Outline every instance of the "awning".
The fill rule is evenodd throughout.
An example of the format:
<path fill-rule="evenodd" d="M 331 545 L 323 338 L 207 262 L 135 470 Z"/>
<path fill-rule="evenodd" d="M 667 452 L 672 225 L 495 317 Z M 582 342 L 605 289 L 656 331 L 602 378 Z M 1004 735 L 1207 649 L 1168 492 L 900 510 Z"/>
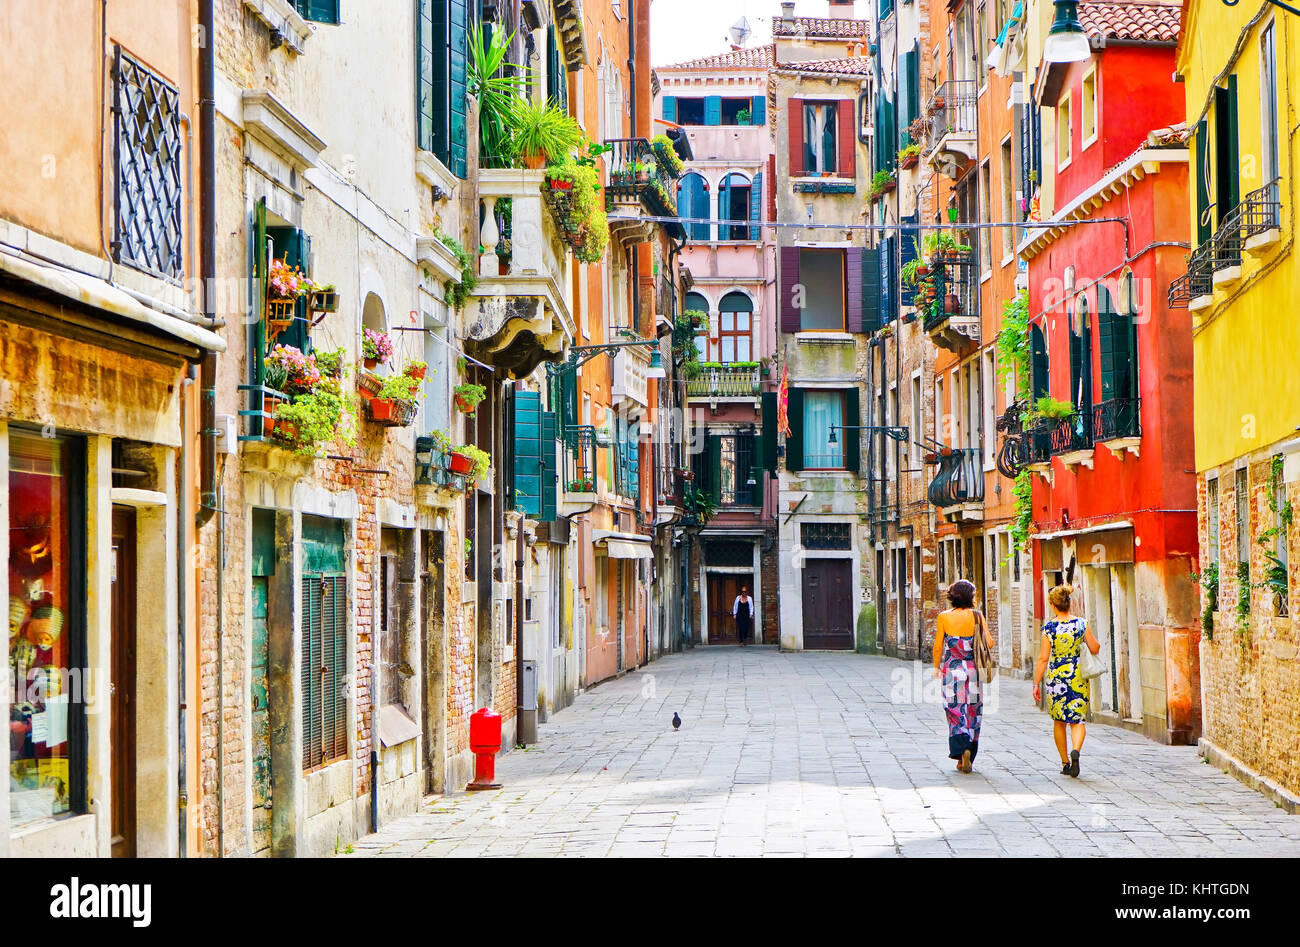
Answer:
<path fill-rule="evenodd" d="M 0 248 L 0 271 L 31 283 L 81 303 L 147 326 L 203 349 L 220 352 L 226 349 L 225 341 L 211 330 L 146 306 L 124 291 L 99 278 L 71 270 L 41 264 Z"/>
<path fill-rule="evenodd" d="M 595 545 L 598 551 L 603 549 L 610 558 L 652 560 L 653 556 L 650 537 L 635 533 L 622 533 L 610 531 L 598 530 L 595 533 Z"/>

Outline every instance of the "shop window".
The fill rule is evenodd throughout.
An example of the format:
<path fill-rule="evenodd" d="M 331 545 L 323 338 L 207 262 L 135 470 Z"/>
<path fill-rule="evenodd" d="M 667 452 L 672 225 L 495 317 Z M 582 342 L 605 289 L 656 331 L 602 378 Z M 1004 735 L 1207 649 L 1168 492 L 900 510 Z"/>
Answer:
<path fill-rule="evenodd" d="M 86 762 L 85 707 L 89 700 L 102 699 L 86 675 L 84 535 L 85 516 L 84 449 L 80 441 L 61 437 L 44 437 L 11 429 L 9 437 L 9 628 L 8 661 L 13 691 L 9 696 L 10 824 L 15 827 L 85 809 Z"/>

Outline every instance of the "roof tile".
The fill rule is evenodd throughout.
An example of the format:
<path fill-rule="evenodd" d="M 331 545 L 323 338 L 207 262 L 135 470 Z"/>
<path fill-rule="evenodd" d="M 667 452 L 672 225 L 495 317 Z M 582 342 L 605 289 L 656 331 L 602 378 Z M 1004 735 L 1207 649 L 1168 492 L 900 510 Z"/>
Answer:
<path fill-rule="evenodd" d="M 869 34 L 869 20 L 840 18 L 795 17 L 773 19 L 773 35 L 780 37 L 836 38 L 859 38 Z"/>
<path fill-rule="evenodd" d="M 759 47 L 736 49 L 727 52 L 670 65 L 657 67 L 657 71 L 684 71 L 710 69 L 766 69 L 775 66 L 775 50 L 774 43 Z"/>
<path fill-rule="evenodd" d="M 1091 37 L 1100 39 L 1170 43 L 1176 42 L 1179 34 L 1181 2 L 1119 2 L 1084 0 L 1078 6 L 1079 17 L 1086 33 Z"/>

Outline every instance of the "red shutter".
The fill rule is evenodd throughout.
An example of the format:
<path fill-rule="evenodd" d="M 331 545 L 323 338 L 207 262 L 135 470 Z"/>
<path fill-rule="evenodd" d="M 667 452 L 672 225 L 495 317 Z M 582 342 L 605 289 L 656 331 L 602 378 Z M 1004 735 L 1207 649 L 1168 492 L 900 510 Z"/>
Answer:
<path fill-rule="evenodd" d="M 803 176 L 806 172 L 804 165 L 804 146 L 803 99 L 788 99 L 787 125 L 789 142 L 789 176 L 794 177 Z"/>
<path fill-rule="evenodd" d="M 776 154 L 768 154 L 768 172 L 765 179 L 771 183 L 767 189 L 767 202 L 768 220 L 773 221 L 777 220 L 776 189 L 777 176 L 776 171 Z"/>
<path fill-rule="evenodd" d="M 856 104 L 854 99 L 838 101 L 837 142 L 838 146 L 837 165 L 837 176 L 843 178 L 856 178 L 856 149 L 857 141 L 855 116 Z"/>
<path fill-rule="evenodd" d="M 801 319 L 801 310 L 795 303 L 795 288 L 800 282 L 800 248 L 787 246 L 780 249 L 780 330 L 785 333 L 794 333 L 800 331 Z"/>

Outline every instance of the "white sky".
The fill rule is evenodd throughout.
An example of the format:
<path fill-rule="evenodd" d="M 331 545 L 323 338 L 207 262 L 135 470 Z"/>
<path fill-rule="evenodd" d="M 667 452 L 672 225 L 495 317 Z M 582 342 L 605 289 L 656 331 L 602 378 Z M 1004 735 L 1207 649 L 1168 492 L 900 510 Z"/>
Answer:
<path fill-rule="evenodd" d="M 653 66 L 667 65 L 727 51 L 729 47 L 728 29 L 743 16 L 748 20 L 753 32 L 746 46 L 762 46 L 771 40 L 771 18 L 781 16 L 780 0 L 651 0 L 651 58 Z M 795 13 L 800 16 L 827 16 L 828 0 L 796 0 Z M 864 11 L 869 0 L 858 0 L 858 16 L 866 16 Z"/>

